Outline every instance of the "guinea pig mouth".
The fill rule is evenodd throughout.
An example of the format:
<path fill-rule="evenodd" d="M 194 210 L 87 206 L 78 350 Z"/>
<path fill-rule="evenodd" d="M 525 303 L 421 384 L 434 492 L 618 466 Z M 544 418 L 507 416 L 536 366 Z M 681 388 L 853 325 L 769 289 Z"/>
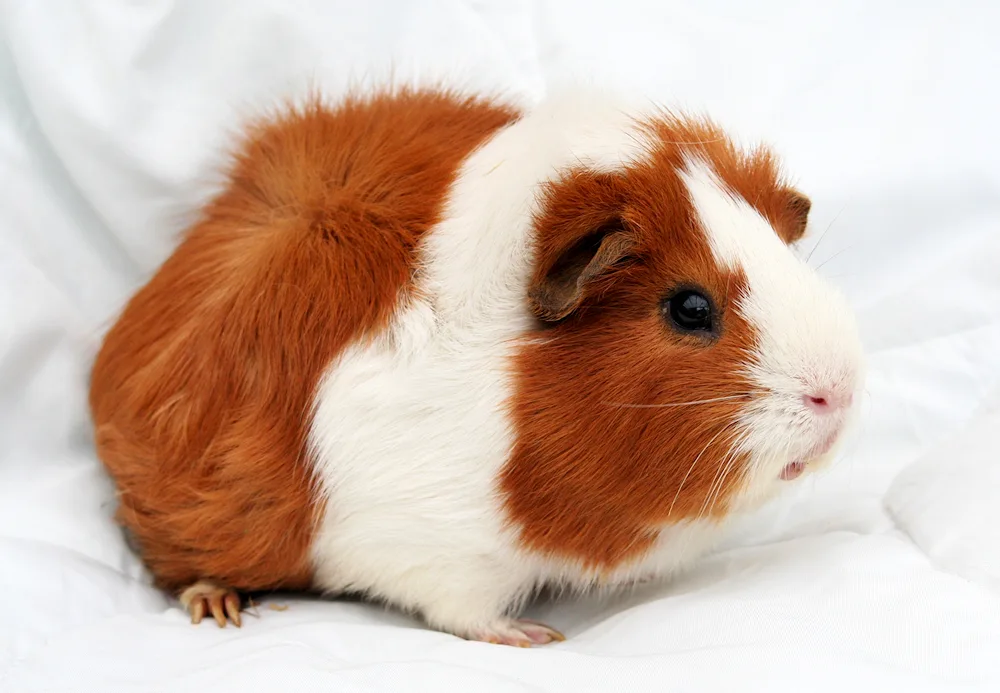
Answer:
<path fill-rule="evenodd" d="M 817 445 L 810 449 L 808 453 L 804 455 L 802 460 L 796 460 L 784 466 L 779 474 L 779 478 L 783 480 L 793 480 L 799 477 L 804 472 L 809 461 L 817 458 L 825 454 L 831 450 L 836 442 L 839 434 L 839 429 L 826 437 Z"/>
<path fill-rule="evenodd" d="M 806 464 L 803 462 L 793 462 L 785 466 L 780 473 L 779 478 L 783 480 L 792 480 L 797 478 L 804 472 Z"/>

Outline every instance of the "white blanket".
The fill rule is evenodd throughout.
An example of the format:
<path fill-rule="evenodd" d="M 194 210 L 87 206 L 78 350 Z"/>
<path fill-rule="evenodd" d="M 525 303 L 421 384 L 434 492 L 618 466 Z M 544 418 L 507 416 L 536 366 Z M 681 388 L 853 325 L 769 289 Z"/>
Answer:
<path fill-rule="evenodd" d="M 0 691 L 609 691 L 1000 691 L 1000 322 L 1000 113 L 997 3 L 760 2 L 647 0 L 446 0 L 419 2 L 217 0 L 0 0 Z M 870 359 L 863 428 L 839 465 L 738 526 L 721 551 L 678 580 L 611 600 L 537 605 L 532 611 L 569 635 L 566 643 L 530 650 L 464 642 L 372 605 L 274 597 L 239 629 L 190 626 L 176 602 L 153 590 L 113 524 L 114 492 L 93 454 L 85 403 L 88 368 L 102 333 L 124 300 L 164 259 L 191 212 L 213 192 L 220 153 L 242 118 L 312 84 L 335 96 L 354 83 L 377 83 L 392 71 L 398 80 L 438 78 L 535 98 L 562 81 L 585 79 L 638 90 L 665 104 L 707 111 L 744 137 L 773 142 L 814 202 L 810 263 L 844 288 L 857 310 Z"/>

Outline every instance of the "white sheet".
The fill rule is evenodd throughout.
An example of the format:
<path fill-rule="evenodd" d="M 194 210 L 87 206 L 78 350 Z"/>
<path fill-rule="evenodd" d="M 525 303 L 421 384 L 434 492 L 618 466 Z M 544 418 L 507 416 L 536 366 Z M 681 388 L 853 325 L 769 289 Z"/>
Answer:
<path fill-rule="evenodd" d="M 0 624 L 0 691 L 411 690 L 541 691 L 674 690 L 694 691 L 1000 690 L 1000 529 L 996 419 L 987 419 L 1000 388 L 1000 136 L 997 130 L 1000 8 L 996 3 L 927 4 L 618 0 L 612 3 L 541 0 L 405 2 L 241 1 L 55 2 L 0 0 Z M 858 312 L 871 361 L 863 430 L 838 467 L 737 527 L 724 550 L 675 583 L 609 601 L 538 605 L 533 613 L 565 631 L 569 642 L 529 651 L 466 642 L 427 630 L 403 616 L 362 604 L 275 598 L 241 629 L 191 628 L 176 604 L 150 588 L 110 519 L 114 492 L 93 457 L 84 403 L 89 361 L 113 312 L 169 252 L 177 230 L 213 189 L 213 167 L 238 118 L 312 83 L 335 95 L 353 81 L 376 82 L 393 67 L 397 78 L 440 78 L 537 97 L 554 83 L 581 78 L 641 89 L 655 100 L 708 111 L 738 133 L 773 141 L 814 202 L 812 263 L 846 290 Z"/>
<path fill-rule="evenodd" d="M 905 469 L 897 476 L 886 496 L 886 508 L 897 523 L 940 569 L 952 572 L 972 581 L 985 585 L 1000 594 L 1000 470 L 1000 452 L 996 443 L 1000 428 L 1000 388 L 991 394 L 982 413 L 974 418 L 973 423 L 934 448 L 931 453 Z"/>

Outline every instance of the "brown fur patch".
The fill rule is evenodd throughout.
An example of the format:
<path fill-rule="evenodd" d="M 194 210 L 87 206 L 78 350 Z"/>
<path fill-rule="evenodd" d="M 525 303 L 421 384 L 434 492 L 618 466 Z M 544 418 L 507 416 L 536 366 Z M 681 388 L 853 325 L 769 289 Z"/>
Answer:
<path fill-rule="evenodd" d="M 118 517 L 136 539 L 159 584 L 173 590 L 206 578 L 243 590 L 308 587 L 311 580 L 308 552 L 319 508 L 305 447 L 312 398 L 322 371 L 347 344 L 385 325 L 411 277 L 414 250 L 422 235 L 439 220 L 443 199 L 463 159 L 492 133 L 517 117 L 513 110 L 482 100 L 456 98 L 442 92 L 405 92 L 349 101 L 332 110 L 315 103 L 253 127 L 235 162 L 229 184 L 154 277 L 133 298 L 107 336 L 93 370 L 90 398 L 99 455 L 113 476 L 121 493 Z"/>
<path fill-rule="evenodd" d="M 797 235 L 803 215 L 779 179 L 773 157 L 762 149 L 744 156 L 712 125 L 664 118 L 646 125 L 655 145 L 648 160 L 617 175 L 572 171 L 550 186 L 537 222 L 535 286 L 545 286 L 553 270 L 586 239 L 604 227 L 629 236 L 629 255 L 586 282 L 576 312 L 524 341 L 514 365 L 518 385 L 511 406 L 516 435 L 515 448 L 500 478 L 509 519 L 520 531 L 523 544 L 531 550 L 577 560 L 600 572 L 642 555 L 665 524 L 700 517 L 721 517 L 740 484 L 745 458 L 731 455 L 737 420 L 754 388 L 738 370 L 743 354 L 756 344 L 756 332 L 732 307 L 747 287 L 744 275 L 718 267 L 677 172 L 685 154 L 699 154 L 713 164 L 724 182 L 754 205 L 788 241 Z M 705 289 L 721 318 L 716 337 L 677 333 L 663 316 L 663 300 L 681 286 Z M 728 398 L 685 406 L 683 402 Z"/>
<path fill-rule="evenodd" d="M 799 240 L 805 232 L 811 203 L 806 196 L 782 180 L 777 159 L 768 148 L 760 146 L 748 152 L 738 149 L 720 128 L 708 121 L 686 120 L 670 117 L 649 120 L 644 128 L 654 141 L 663 142 L 668 149 L 674 142 L 673 155 L 667 158 L 676 165 L 680 165 L 680 155 L 684 153 L 698 155 L 710 163 L 725 184 L 754 207 L 764 216 L 787 245 Z"/>

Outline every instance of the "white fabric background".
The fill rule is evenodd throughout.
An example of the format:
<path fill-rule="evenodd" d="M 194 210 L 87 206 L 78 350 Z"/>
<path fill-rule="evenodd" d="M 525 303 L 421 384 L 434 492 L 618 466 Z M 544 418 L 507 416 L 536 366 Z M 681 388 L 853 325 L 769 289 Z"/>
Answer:
<path fill-rule="evenodd" d="M 543 691 L 673 690 L 688 691 L 1000 690 L 1000 393 L 1000 132 L 997 128 L 1000 8 L 996 3 L 617 0 L 613 2 L 440 0 L 436 2 L 0 0 L 0 691 L 410 690 Z M 744 138 L 772 141 L 814 202 L 812 243 L 828 228 L 810 262 L 846 290 L 859 315 L 870 362 L 863 428 L 840 465 L 739 526 L 723 550 L 678 581 L 612 600 L 540 605 L 533 612 L 568 633 L 568 643 L 527 651 L 459 641 L 394 613 L 355 603 L 276 599 L 241 629 L 191 628 L 177 605 L 150 588 L 111 521 L 114 492 L 93 456 L 85 405 L 87 369 L 103 331 L 124 300 L 164 259 L 184 222 L 214 188 L 221 150 L 243 117 L 313 83 L 334 96 L 353 83 L 375 83 L 392 71 L 399 80 L 435 78 L 535 98 L 560 81 L 584 79 L 641 90 L 657 101 L 710 113 Z"/>

